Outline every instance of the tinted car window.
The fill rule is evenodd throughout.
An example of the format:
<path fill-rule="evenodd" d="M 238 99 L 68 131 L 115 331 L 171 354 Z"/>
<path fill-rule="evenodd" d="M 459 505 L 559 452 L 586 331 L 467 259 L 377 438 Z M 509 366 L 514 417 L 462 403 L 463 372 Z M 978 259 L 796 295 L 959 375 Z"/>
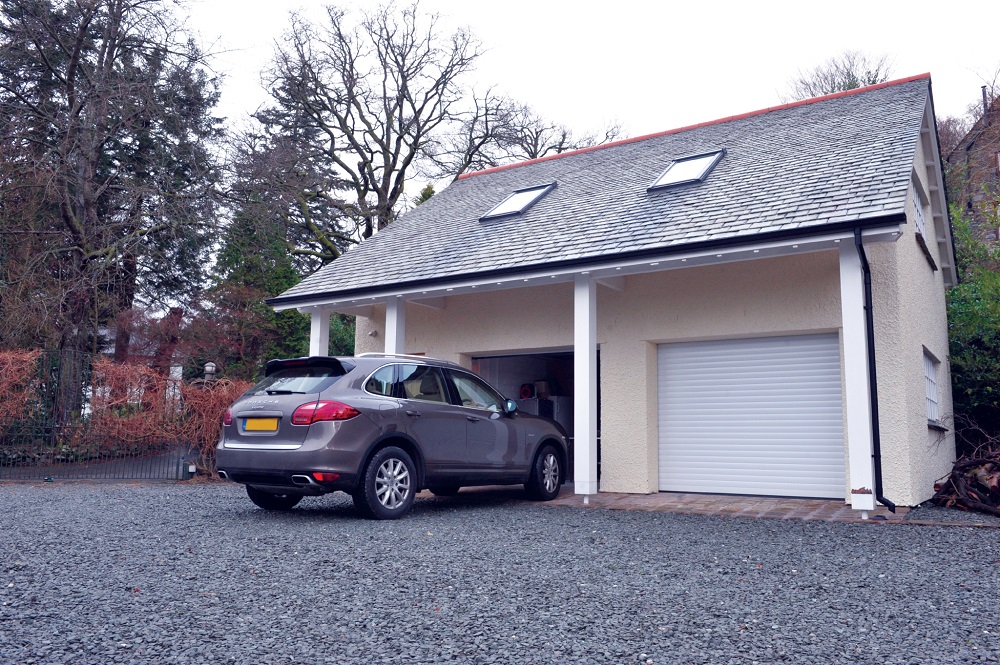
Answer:
<path fill-rule="evenodd" d="M 316 393 L 323 391 L 334 383 L 344 373 L 329 367 L 304 366 L 281 369 L 268 376 L 249 390 L 246 395 Z"/>
<path fill-rule="evenodd" d="M 402 384 L 404 397 L 408 399 L 446 403 L 450 401 L 440 373 L 436 368 L 420 365 L 400 365 L 400 380 Z"/>
<path fill-rule="evenodd" d="M 378 370 L 369 378 L 365 385 L 365 390 L 375 395 L 392 396 L 393 390 L 393 382 L 394 366 L 390 365 Z"/>
<path fill-rule="evenodd" d="M 484 409 L 492 411 L 503 411 L 503 398 L 484 382 L 477 377 L 469 374 L 448 372 L 457 390 L 463 406 Z"/>

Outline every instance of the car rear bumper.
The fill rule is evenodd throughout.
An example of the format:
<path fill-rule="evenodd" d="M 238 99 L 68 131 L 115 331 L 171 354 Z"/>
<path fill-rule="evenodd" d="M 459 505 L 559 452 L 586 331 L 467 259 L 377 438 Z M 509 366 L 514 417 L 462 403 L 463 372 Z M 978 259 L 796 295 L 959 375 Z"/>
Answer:
<path fill-rule="evenodd" d="M 294 493 L 313 496 L 338 491 L 352 492 L 356 488 L 358 479 L 356 474 L 341 474 L 337 481 L 319 482 L 312 475 L 313 471 L 332 472 L 328 469 L 295 469 L 283 470 L 244 468 L 236 466 L 225 466 L 219 465 L 218 472 L 227 480 L 251 486 L 262 490 L 284 493 Z"/>
<path fill-rule="evenodd" d="M 369 442 L 378 435 L 378 431 L 367 417 L 361 416 L 347 421 L 317 423 L 310 425 L 305 439 L 300 443 L 284 440 L 278 437 L 253 439 L 229 435 L 225 430 L 216 451 L 216 467 L 227 479 L 263 489 L 274 488 L 306 495 L 316 495 L 340 490 L 351 491 L 356 487 Z M 320 483 L 311 475 L 315 472 L 340 474 L 338 480 Z"/>

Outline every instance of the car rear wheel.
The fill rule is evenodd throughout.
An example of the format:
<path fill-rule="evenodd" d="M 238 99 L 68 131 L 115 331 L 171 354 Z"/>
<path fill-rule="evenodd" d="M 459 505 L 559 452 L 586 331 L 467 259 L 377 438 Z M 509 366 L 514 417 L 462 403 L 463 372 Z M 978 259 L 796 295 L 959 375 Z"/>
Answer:
<path fill-rule="evenodd" d="M 528 495 L 535 500 L 548 501 L 554 499 L 559 493 L 561 482 L 561 465 L 560 458 L 556 450 L 550 445 L 545 445 L 536 456 L 529 480 L 525 485 Z"/>
<path fill-rule="evenodd" d="M 403 450 L 397 447 L 392 446 L 379 450 L 371 459 L 365 469 L 360 487 L 353 495 L 354 503 L 362 515 L 378 519 L 397 519 L 410 510 L 414 497 L 416 485 L 416 468 L 410 456 Z"/>
<path fill-rule="evenodd" d="M 279 494 L 262 491 L 248 485 L 246 491 L 251 501 L 259 507 L 266 510 L 283 511 L 289 510 L 295 507 L 301 500 L 304 496 L 297 494 L 289 494 L 291 493 Z"/>

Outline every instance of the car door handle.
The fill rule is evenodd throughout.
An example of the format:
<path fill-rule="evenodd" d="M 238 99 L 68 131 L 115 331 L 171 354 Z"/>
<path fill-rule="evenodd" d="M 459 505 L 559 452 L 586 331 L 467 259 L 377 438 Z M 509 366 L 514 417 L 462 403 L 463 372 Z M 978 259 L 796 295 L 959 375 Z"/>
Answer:
<path fill-rule="evenodd" d="M 482 420 L 480 417 L 475 416 L 471 415 L 467 415 L 467 420 L 472 422 L 476 422 Z"/>
<path fill-rule="evenodd" d="M 406 415 L 413 417 L 418 417 L 422 415 L 421 412 L 412 410 L 406 410 Z"/>

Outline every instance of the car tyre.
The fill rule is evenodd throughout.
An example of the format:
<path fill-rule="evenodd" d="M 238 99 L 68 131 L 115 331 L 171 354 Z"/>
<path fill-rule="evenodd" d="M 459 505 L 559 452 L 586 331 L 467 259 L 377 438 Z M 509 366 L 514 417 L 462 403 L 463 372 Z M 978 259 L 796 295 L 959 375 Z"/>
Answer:
<path fill-rule="evenodd" d="M 542 446 L 535 459 L 528 482 L 524 486 L 530 498 L 534 500 L 547 501 L 554 499 L 560 491 L 562 477 L 560 456 L 554 447 L 550 445 Z"/>
<path fill-rule="evenodd" d="M 303 496 L 299 494 L 289 493 L 280 494 L 263 491 L 247 485 L 246 490 L 248 496 L 253 503 L 264 510 L 277 511 L 286 511 L 292 509 L 302 500 Z"/>
<path fill-rule="evenodd" d="M 353 495 L 355 505 L 363 516 L 380 520 L 398 519 L 407 513 L 411 508 L 416 490 L 416 467 L 410 456 L 400 448 L 391 445 L 376 452 L 366 466 L 362 479 L 361 485 Z"/>
<path fill-rule="evenodd" d="M 443 497 L 449 497 L 457 495 L 461 488 L 459 485 L 447 484 L 449 485 L 442 485 L 432 486 L 428 488 L 430 492 L 436 496 Z"/>

